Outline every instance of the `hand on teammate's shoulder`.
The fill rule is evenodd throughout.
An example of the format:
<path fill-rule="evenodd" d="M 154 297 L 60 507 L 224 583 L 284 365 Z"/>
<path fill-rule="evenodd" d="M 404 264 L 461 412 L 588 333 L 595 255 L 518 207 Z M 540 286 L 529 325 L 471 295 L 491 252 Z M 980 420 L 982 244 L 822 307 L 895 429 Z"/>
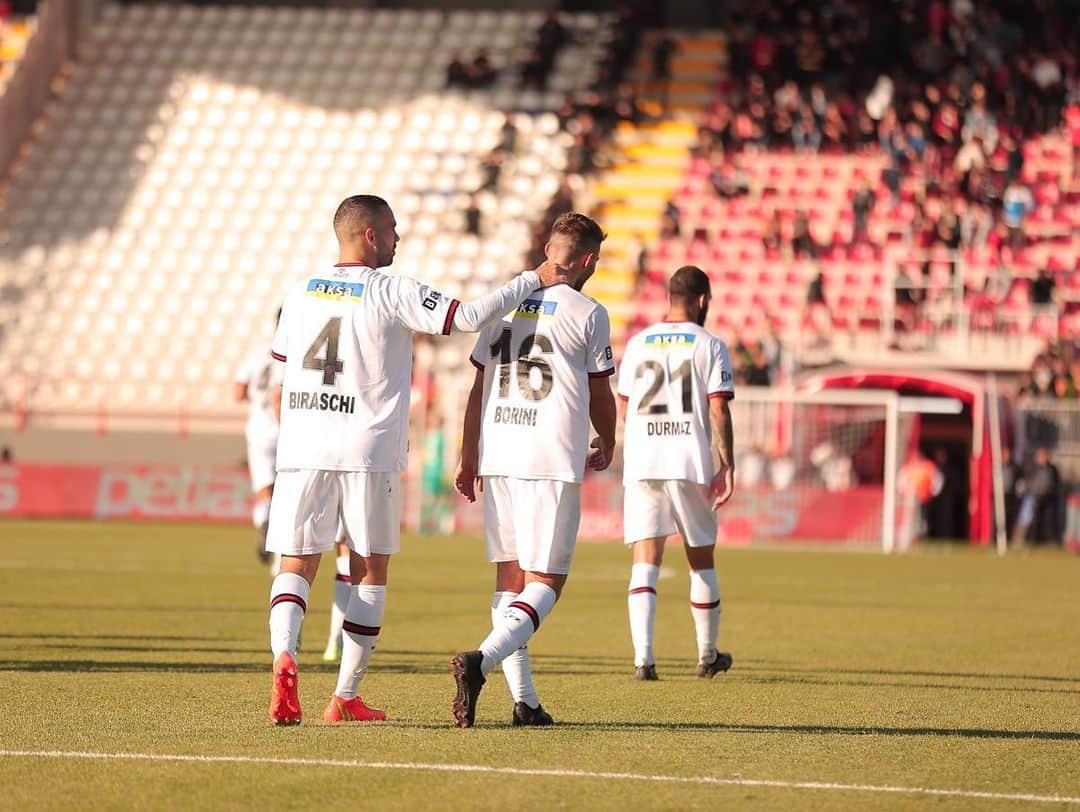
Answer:
<path fill-rule="evenodd" d="M 554 285 L 568 282 L 569 274 L 569 270 L 563 266 L 549 260 L 544 261 L 533 270 L 540 276 L 541 287 L 550 287 Z"/>

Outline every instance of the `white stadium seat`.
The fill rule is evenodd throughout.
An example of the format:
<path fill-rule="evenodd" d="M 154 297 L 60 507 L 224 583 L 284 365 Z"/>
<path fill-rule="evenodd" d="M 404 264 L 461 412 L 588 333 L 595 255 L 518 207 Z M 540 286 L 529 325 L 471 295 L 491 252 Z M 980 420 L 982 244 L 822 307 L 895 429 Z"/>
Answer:
<path fill-rule="evenodd" d="M 521 266 L 531 220 L 540 215 L 556 180 L 547 173 L 566 162 L 554 111 L 562 94 L 517 91 L 515 66 L 543 19 L 542 13 L 248 6 L 106 5 L 86 54 L 49 110 L 44 128 L 3 189 L 8 210 L 19 213 L 0 252 L 0 288 L 9 283 L 28 290 L 0 345 L 0 370 L 5 380 L 52 376 L 30 396 L 30 408 L 95 408 L 145 408 L 174 412 L 184 397 L 191 412 L 219 412 L 229 399 L 232 363 L 221 358 L 224 345 L 262 336 L 287 284 L 335 256 L 329 218 L 337 199 L 360 190 L 388 196 L 400 221 L 399 269 L 438 286 L 450 295 L 476 295 Z M 498 192 L 479 194 L 486 237 L 479 239 L 462 234 L 463 211 L 482 178 L 481 161 L 498 140 L 507 109 L 519 128 L 518 151 L 504 166 Z M 485 47 L 502 73 L 494 90 L 447 93 L 443 87 L 446 64 L 453 53 L 467 53 Z M 592 44 L 570 46 L 555 68 L 552 87 L 583 90 L 592 79 Z M 588 42 L 603 38 L 608 21 L 594 15 L 565 15 Z M 67 366 L 61 372 L 44 368 L 59 351 Z M 460 365 L 460 348 L 446 347 L 447 364 Z"/>

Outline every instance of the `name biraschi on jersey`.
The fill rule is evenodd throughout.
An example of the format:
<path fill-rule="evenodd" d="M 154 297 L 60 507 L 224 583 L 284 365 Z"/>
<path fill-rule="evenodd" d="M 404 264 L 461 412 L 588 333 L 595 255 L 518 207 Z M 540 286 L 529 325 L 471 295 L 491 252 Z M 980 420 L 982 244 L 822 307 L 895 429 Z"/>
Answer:
<path fill-rule="evenodd" d="M 298 410 L 313 410 L 330 411 L 348 414 L 355 414 L 356 397 L 322 392 L 289 392 L 287 404 L 288 408 Z"/>

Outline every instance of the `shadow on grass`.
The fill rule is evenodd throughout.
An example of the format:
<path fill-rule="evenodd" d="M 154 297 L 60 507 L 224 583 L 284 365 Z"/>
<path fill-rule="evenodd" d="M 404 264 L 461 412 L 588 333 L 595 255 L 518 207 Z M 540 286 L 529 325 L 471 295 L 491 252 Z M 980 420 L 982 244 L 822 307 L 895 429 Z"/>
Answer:
<path fill-rule="evenodd" d="M 264 657 L 249 659 L 239 662 L 230 662 L 181 659 L 173 660 L 106 660 L 85 658 L 0 660 L 0 671 L 43 673 L 265 673 L 268 667 Z M 1005 693 L 1027 693 L 1080 695 L 1080 688 L 933 683 L 908 681 L 856 680 L 833 677 L 814 678 L 807 676 L 769 675 L 766 669 L 754 669 L 755 673 L 746 674 L 745 669 L 716 680 L 758 685 L 803 685 L 836 688 L 890 688 Z M 444 675 L 448 673 L 449 655 L 417 654 L 387 651 L 372 665 L 376 672 L 389 674 Z M 244 647 L 240 648 L 90 645 L 53 645 L 46 648 L 154 655 L 248 655 L 265 653 L 262 648 Z M 564 664 L 557 658 L 538 657 L 534 659 L 535 672 L 540 676 L 549 675 L 582 677 L 593 676 L 623 676 L 630 687 L 630 671 L 620 659 L 620 667 L 591 667 L 572 661 Z M 306 673 L 337 673 L 337 664 L 321 662 L 314 653 L 301 657 L 301 668 Z M 664 681 L 698 682 L 683 662 L 665 673 L 661 660 L 661 674 Z"/>
<path fill-rule="evenodd" d="M 559 722 L 557 726 L 583 730 L 644 731 L 701 731 L 743 733 L 772 733 L 806 735 L 882 736 L 917 737 L 925 736 L 982 739 L 1021 739 L 1064 741 L 1080 741 L 1080 732 L 1069 731 L 1021 730 L 1002 730 L 975 728 L 901 727 L 859 726 L 791 725 L 729 724 L 725 723 L 649 723 L 627 722 L 601 723 L 579 722 Z"/>
<path fill-rule="evenodd" d="M 173 635 L 153 633 L 135 634 L 63 634 L 41 633 L 21 633 L 19 634 L 0 634 L 0 639 L 55 640 L 144 640 L 150 639 L 186 641 L 202 641 L 222 643 L 229 639 L 218 636 L 203 636 Z"/>

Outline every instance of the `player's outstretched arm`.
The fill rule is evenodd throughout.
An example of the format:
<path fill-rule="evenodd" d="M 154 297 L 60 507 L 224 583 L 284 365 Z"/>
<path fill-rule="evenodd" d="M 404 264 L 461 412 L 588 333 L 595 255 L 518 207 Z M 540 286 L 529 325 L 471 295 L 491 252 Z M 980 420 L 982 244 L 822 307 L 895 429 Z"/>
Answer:
<path fill-rule="evenodd" d="M 567 281 L 568 270 L 550 261 L 546 261 L 533 270 L 524 272 L 494 291 L 475 300 L 460 302 L 453 317 L 453 327 L 463 332 L 477 332 L 489 323 L 506 315 L 515 309 L 531 294 L 538 289 Z"/>
<path fill-rule="evenodd" d="M 711 419 L 717 444 L 718 466 L 710 487 L 710 496 L 714 499 L 713 510 L 717 509 L 731 498 L 734 489 L 733 429 L 728 397 L 712 397 L 709 402 Z"/>
<path fill-rule="evenodd" d="M 590 400 L 589 408 L 590 420 L 598 435 L 590 445 L 597 450 L 588 459 L 587 464 L 590 469 L 598 471 L 604 470 L 610 466 L 614 455 L 617 414 L 615 399 L 607 376 L 589 378 Z"/>
<path fill-rule="evenodd" d="M 245 383 L 240 381 L 236 381 L 233 388 L 234 400 L 238 403 L 246 402 L 248 399 L 248 385 Z"/>
<path fill-rule="evenodd" d="M 471 503 L 476 501 L 476 488 L 478 481 L 479 445 L 481 425 L 484 371 L 477 368 L 473 385 L 469 395 L 465 412 L 461 456 L 454 482 L 455 490 Z"/>

